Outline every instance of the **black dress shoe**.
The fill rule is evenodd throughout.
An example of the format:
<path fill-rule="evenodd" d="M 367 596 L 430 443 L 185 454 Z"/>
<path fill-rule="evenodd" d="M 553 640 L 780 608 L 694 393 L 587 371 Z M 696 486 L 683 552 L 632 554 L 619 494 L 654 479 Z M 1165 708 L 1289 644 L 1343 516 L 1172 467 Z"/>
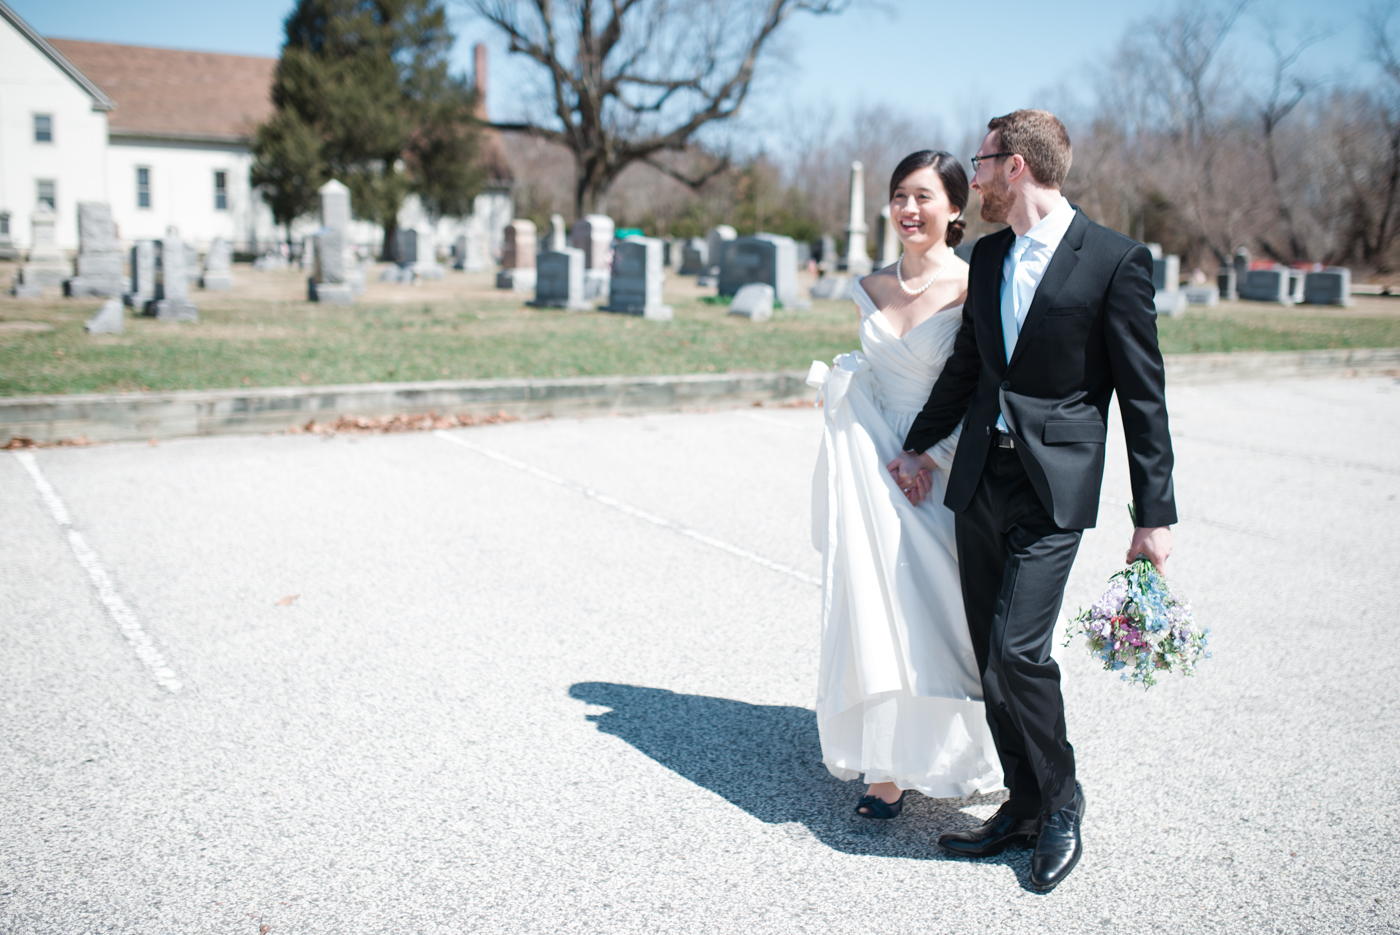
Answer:
<path fill-rule="evenodd" d="M 1027 846 L 1035 842 L 1038 818 L 1021 818 L 1007 812 L 1004 804 L 995 814 L 980 826 L 969 831 L 944 834 L 939 837 L 938 844 L 950 853 L 966 857 L 982 857 L 994 855 L 1012 845 Z"/>
<path fill-rule="evenodd" d="M 1081 786 L 1076 782 L 1075 796 L 1068 805 L 1049 815 L 1042 821 L 1031 862 L 1030 884 L 1038 891 L 1048 892 L 1065 879 L 1077 864 L 1082 854 L 1080 827 L 1085 811 L 1085 797 Z"/>

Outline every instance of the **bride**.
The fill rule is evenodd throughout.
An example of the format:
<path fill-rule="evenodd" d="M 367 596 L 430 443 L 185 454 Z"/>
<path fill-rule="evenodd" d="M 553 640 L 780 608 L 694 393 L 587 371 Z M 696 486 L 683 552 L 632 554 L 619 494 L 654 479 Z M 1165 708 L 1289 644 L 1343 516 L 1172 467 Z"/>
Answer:
<path fill-rule="evenodd" d="M 932 797 L 957 797 L 1000 789 L 1002 776 L 983 708 L 981 682 L 964 616 L 952 513 L 941 504 L 958 432 L 929 452 L 940 467 L 919 477 L 922 501 L 913 506 L 884 466 L 899 453 L 905 436 L 952 351 L 967 290 L 968 266 L 952 252 L 961 239 L 970 185 L 959 163 L 946 152 L 921 151 L 906 157 L 892 173 L 889 210 L 904 251 L 898 263 L 862 279 L 852 290 L 859 312 L 862 351 L 839 355 L 830 369 L 816 361 L 808 381 L 823 388 L 824 436 L 813 481 L 813 541 L 823 554 L 822 648 L 817 713 L 824 764 L 834 776 L 847 781 L 864 774 L 869 789 L 856 808 L 866 818 L 892 818 L 899 814 L 908 788 Z"/>

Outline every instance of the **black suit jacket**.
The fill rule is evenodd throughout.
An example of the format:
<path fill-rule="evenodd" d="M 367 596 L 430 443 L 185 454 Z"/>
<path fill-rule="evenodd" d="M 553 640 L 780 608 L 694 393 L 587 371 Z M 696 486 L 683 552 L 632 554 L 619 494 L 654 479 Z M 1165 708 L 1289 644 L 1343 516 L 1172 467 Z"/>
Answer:
<path fill-rule="evenodd" d="M 924 452 L 964 422 L 944 503 L 956 513 L 967 509 L 979 482 L 999 413 L 1003 413 L 1028 476 L 1046 510 L 1061 529 L 1080 529 L 1095 526 L 1105 460 L 1107 408 L 1116 391 L 1127 443 L 1131 482 L 1139 526 L 1154 527 L 1176 523 L 1172 475 L 1173 458 L 1164 395 L 1164 370 L 1157 339 L 1151 255 L 1145 246 L 1091 221 L 1078 209 L 1034 296 L 1009 363 L 1006 357 L 1001 318 L 1001 268 L 1016 235 L 1010 228 L 981 238 L 974 247 L 962 324 L 952 354 L 905 439 L 905 450 Z"/>

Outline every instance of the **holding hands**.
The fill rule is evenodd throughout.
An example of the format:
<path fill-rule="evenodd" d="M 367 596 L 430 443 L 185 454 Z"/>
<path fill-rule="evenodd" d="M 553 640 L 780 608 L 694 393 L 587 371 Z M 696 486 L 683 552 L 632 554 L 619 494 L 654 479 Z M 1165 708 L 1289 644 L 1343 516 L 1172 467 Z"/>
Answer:
<path fill-rule="evenodd" d="M 930 491 L 932 471 L 937 467 L 936 463 L 927 453 L 917 454 L 905 451 L 886 465 L 892 477 L 909 500 L 912 505 L 917 505 L 927 497 Z"/>

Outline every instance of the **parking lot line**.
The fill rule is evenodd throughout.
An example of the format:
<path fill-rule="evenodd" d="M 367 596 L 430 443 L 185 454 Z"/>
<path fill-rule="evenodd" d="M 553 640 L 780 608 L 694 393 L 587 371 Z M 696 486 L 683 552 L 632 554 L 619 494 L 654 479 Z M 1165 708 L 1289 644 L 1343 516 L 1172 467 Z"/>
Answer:
<path fill-rule="evenodd" d="M 97 554 L 73 526 L 71 515 L 66 506 L 40 469 L 32 453 L 18 450 L 14 455 L 32 478 L 41 498 L 58 524 L 64 531 L 77 562 L 87 573 L 107 614 L 117 625 L 139 659 L 162 689 L 173 694 L 181 691 L 183 684 L 120 594 Z"/>
<path fill-rule="evenodd" d="M 750 551 L 634 507 L 592 489 L 546 472 L 509 456 L 469 441 L 444 430 L 434 430 L 435 436 L 517 469 L 527 472 L 538 478 L 565 488 L 618 511 L 669 530 L 732 555 L 820 588 L 820 579 Z"/>

